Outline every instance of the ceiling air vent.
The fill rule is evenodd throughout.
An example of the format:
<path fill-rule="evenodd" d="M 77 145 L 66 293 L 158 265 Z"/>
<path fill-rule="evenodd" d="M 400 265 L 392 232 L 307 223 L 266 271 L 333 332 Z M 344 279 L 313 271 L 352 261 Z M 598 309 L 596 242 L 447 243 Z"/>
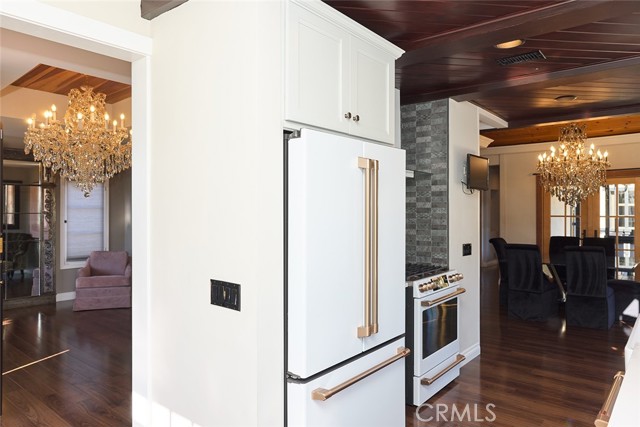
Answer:
<path fill-rule="evenodd" d="M 505 57 L 497 59 L 498 63 L 503 66 L 516 64 L 526 62 L 546 59 L 545 55 L 539 50 L 537 50 L 514 56 Z"/>

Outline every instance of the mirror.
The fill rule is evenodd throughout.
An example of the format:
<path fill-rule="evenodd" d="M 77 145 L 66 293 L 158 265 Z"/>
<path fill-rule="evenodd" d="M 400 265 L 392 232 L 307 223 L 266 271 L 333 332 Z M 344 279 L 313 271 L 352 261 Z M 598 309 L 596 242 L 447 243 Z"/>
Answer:
<path fill-rule="evenodd" d="M 4 239 L 3 269 L 5 282 L 5 299 L 9 299 L 38 296 L 48 292 L 53 292 L 53 203 L 53 186 L 42 183 L 42 166 L 38 163 L 25 161 L 5 160 L 3 166 L 4 215 L 2 221 L 2 231 Z"/>

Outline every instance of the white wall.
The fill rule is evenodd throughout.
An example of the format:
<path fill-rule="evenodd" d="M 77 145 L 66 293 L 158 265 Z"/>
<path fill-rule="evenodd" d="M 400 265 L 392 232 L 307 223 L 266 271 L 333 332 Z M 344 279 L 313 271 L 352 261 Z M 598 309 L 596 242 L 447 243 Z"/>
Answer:
<path fill-rule="evenodd" d="M 75 14 L 81 15 L 119 27 L 146 36 L 150 36 L 150 21 L 141 18 L 140 5 L 140 0 L 39 0 L 59 8 L 64 9 Z"/>
<path fill-rule="evenodd" d="M 181 425 L 220 426 L 283 425 L 283 184 L 282 101 L 282 19 L 280 2 L 191 1 L 152 20 L 153 53 L 151 63 L 152 86 L 150 186 L 151 361 L 150 370 L 154 411 L 151 426 Z M 213 278 L 241 284 L 241 312 L 210 305 L 210 282 Z"/>
<path fill-rule="evenodd" d="M 479 147 L 478 141 L 479 127 L 478 108 L 469 103 L 458 103 L 449 99 L 449 266 L 464 274 L 464 287 L 467 291 L 460 299 L 460 344 L 461 352 L 471 358 L 477 356 L 480 351 L 480 236 L 480 194 L 477 190 L 471 195 L 465 194 L 462 189 L 462 183 L 467 153 L 478 153 Z M 462 256 L 462 243 L 472 243 L 472 256 Z"/>
<path fill-rule="evenodd" d="M 534 172 L 536 171 L 537 155 L 549 149 L 551 142 L 542 144 L 531 144 L 508 147 L 487 148 L 482 150 L 483 155 L 499 156 L 500 172 L 500 223 L 501 237 L 512 243 L 536 243 L 536 193 Z M 608 150 L 612 169 L 640 168 L 640 134 L 627 135 L 596 138 L 588 138 L 588 144 L 594 143 L 599 149 Z"/>

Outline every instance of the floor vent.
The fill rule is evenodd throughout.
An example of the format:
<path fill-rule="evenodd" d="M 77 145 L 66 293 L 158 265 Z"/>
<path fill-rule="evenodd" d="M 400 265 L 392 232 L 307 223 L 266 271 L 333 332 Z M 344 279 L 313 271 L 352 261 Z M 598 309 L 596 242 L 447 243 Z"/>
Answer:
<path fill-rule="evenodd" d="M 537 50 L 514 56 L 505 57 L 497 59 L 498 63 L 503 66 L 516 64 L 526 62 L 540 60 L 545 60 L 546 58 L 544 54 L 539 50 Z"/>

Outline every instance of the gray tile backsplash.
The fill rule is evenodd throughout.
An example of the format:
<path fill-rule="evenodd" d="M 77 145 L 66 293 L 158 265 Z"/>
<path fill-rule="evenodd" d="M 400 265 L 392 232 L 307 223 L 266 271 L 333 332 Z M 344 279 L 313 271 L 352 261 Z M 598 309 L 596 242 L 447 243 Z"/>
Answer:
<path fill-rule="evenodd" d="M 401 106 L 401 145 L 406 151 L 407 169 L 414 171 L 414 178 L 407 178 L 406 193 L 406 211 L 407 215 L 406 232 L 406 261 L 412 263 L 429 263 L 448 266 L 448 100 L 440 100 Z"/>

